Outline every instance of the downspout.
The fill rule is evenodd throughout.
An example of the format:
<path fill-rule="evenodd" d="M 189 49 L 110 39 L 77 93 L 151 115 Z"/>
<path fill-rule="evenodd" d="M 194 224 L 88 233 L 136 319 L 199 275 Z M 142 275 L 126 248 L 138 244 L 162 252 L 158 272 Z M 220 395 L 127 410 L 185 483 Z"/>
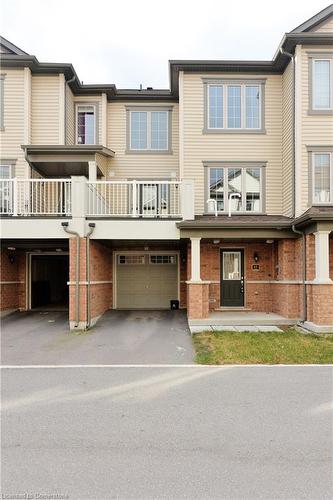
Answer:
<path fill-rule="evenodd" d="M 293 232 L 302 236 L 302 272 L 303 276 L 302 280 L 303 284 L 303 317 L 302 322 L 308 321 L 307 320 L 307 296 L 306 275 L 306 267 L 307 263 L 306 258 L 306 238 L 305 233 L 295 228 L 295 225 L 292 225 L 292 230 Z"/>
<path fill-rule="evenodd" d="M 295 55 L 290 53 L 281 48 L 280 49 L 281 54 L 285 55 L 285 56 L 289 57 L 292 63 L 293 73 L 293 107 L 292 126 L 293 130 L 292 151 L 293 178 L 293 197 L 292 214 L 292 218 L 294 218 L 296 213 L 296 155 L 295 151 L 296 147 L 296 129 L 295 131 L 296 123 L 296 72 L 295 59 Z"/>
<path fill-rule="evenodd" d="M 67 222 L 62 222 L 61 224 L 65 232 L 69 234 L 74 235 L 76 238 L 76 252 L 75 275 L 75 328 L 78 328 L 79 324 L 79 268 L 80 246 L 80 234 L 75 231 L 73 231 L 69 229 L 68 228 L 69 223 Z"/>
<path fill-rule="evenodd" d="M 90 328 L 91 319 L 91 315 L 90 292 L 90 237 L 93 232 L 95 227 L 95 223 L 89 223 L 89 230 L 87 234 L 86 235 L 86 279 L 87 283 L 86 292 L 86 329 Z"/>
<path fill-rule="evenodd" d="M 72 82 L 75 81 L 76 77 L 77 76 L 74 76 L 68 80 L 65 80 L 65 95 L 64 110 L 64 114 L 65 128 L 64 126 L 65 131 L 64 144 L 65 146 L 67 143 L 67 108 L 66 104 L 67 98 L 67 85 Z"/>

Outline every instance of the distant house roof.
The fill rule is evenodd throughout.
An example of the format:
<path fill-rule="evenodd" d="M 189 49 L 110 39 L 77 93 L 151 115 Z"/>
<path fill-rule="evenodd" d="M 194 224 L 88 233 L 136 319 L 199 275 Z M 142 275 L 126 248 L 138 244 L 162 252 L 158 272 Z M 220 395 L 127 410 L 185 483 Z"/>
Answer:
<path fill-rule="evenodd" d="M 1 36 L 0 37 L 0 54 L 21 55 L 30 55 L 21 49 L 5 38 Z"/>

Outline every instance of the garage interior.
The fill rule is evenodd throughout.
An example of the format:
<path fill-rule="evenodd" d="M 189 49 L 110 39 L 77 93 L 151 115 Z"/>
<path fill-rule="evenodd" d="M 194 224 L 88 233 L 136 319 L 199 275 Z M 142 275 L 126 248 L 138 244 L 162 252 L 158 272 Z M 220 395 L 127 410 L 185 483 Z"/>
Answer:
<path fill-rule="evenodd" d="M 69 305 L 69 296 L 67 283 L 69 278 L 69 256 L 65 254 L 46 255 L 40 254 L 31 254 L 31 266 L 30 270 L 31 282 L 31 309 L 63 310 L 67 310 Z"/>

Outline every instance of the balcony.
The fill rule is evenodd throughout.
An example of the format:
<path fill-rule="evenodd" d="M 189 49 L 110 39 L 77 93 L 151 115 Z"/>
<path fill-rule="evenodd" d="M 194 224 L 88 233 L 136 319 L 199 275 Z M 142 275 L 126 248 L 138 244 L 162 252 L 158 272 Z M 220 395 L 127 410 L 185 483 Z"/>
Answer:
<path fill-rule="evenodd" d="M 71 213 L 71 179 L 19 179 L 16 178 L 12 179 L 0 179 L 0 216 L 69 216 Z"/>
<path fill-rule="evenodd" d="M 87 183 L 88 193 L 88 203 L 87 216 L 92 217 L 124 217 L 153 218 L 181 218 L 181 205 L 180 201 L 181 181 L 97 181 Z"/>
<path fill-rule="evenodd" d="M 147 219 L 176 219 L 193 218 L 193 185 L 191 181 L 87 181 L 86 177 L 75 176 L 65 179 L 0 179 L 0 216 L 5 217 L 47 217 L 106 218 L 113 218 L 124 219 L 128 218 Z"/>

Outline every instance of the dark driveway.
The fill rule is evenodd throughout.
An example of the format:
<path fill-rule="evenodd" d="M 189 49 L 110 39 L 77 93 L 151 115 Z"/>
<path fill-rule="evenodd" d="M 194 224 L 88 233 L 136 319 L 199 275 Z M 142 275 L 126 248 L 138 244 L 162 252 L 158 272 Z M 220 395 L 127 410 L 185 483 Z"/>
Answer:
<path fill-rule="evenodd" d="M 95 327 L 88 332 L 82 333 L 69 333 L 68 328 L 67 312 L 30 312 L 16 313 L 3 319 L 1 324 L 2 364 L 11 365 L 27 365 L 100 364 L 181 364 L 192 363 L 194 354 L 185 313 L 181 311 L 109 311 L 100 320 Z"/>

